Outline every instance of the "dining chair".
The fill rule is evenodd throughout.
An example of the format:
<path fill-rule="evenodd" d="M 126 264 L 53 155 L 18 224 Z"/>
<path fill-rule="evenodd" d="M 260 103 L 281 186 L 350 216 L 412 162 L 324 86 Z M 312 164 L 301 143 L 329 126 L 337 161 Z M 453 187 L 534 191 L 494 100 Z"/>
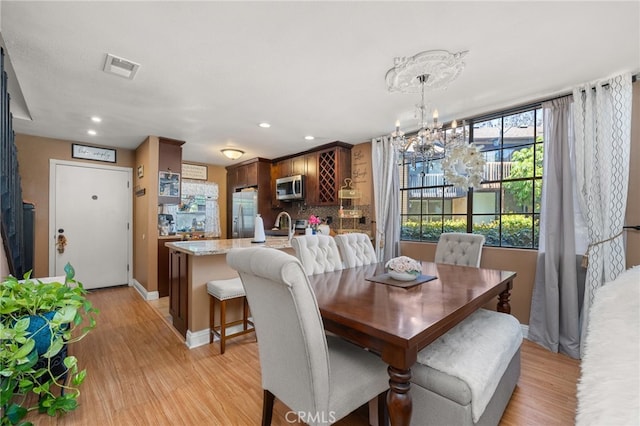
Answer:
<path fill-rule="evenodd" d="M 339 270 L 343 269 L 342 260 L 335 241 L 333 237 L 326 235 L 304 235 L 295 237 L 291 240 L 291 244 L 294 249 L 297 258 L 300 260 L 307 275 L 311 275 Z"/>
<path fill-rule="evenodd" d="M 369 236 L 363 233 L 349 233 L 347 234 L 341 234 L 334 236 L 339 252 L 342 258 L 344 267 L 349 268 L 377 263 L 377 257 Z"/>
<path fill-rule="evenodd" d="M 442 233 L 436 246 L 435 259 L 435 263 L 443 263 L 467 266 L 479 267 L 480 265 L 482 250 L 485 239 L 483 235 L 464 233 Z"/>
<path fill-rule="evenodd" d="M 227 256 L 227 263 L 238 272 L 243 284 L 253 317 L 257 337 L 263 388 L 263 404 L 262 425 L 270 425 L 272 416 L 274 401 L 276 397 L 296 414 L 296 419 L 311 425 L 332 424 L 377 396 L 380 407 L 385 407 L 386 392 L 389 388 L 387 366 L 378 356 L 342 339 L 325 335 L 322 320 L 316 298 L 301 262 L 293 256 L 279 250 L 261 247 L 230 250 Z M 378 411 L 379 424 L 386 424 L 384 408 Z"/>

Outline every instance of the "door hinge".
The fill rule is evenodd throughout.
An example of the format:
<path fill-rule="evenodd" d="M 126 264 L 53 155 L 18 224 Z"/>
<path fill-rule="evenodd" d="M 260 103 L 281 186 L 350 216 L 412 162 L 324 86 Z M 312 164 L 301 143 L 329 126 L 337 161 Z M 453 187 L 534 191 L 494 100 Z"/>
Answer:
<path fill-rule="evenodd" d="M 129 264 L 127 264 L 127 272 L 129 272 Z"/>
<path fill-rule="evenodd" d="M 128 180 L 127 182 L 127 188 L 131 187 L 130 186 L 130 182 Z"/>
<path fill-rule="evenodd" d="M 128 231 L 130 227 L 130 223 L 128 222 L 127 222 L 127 229 Z"/>

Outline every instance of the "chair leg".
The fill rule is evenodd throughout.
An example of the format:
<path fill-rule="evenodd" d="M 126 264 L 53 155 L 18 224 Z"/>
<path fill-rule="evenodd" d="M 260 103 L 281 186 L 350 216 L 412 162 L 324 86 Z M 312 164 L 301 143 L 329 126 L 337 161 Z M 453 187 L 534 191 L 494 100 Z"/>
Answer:
<path fill-rule="evenodd" d="M 225 351 L 226 329 L 226 300 L 221 300 L 220 303 L 220 349 L 222 355 Z"/>
<path fill-rule="evenodd" d="M 377 407 L 378 409 L 378 426 L 384 426 L 388 425 L 389 421 L 386 400 L 387 390 L 378 395 Z"/>
<path fill-rule="evenodd" d="M 245 296 L 243 299 L 243 329 L 246 330 L 248 329 L 248 304 L 247 299 Z"/>
<path fill-rule="evenodd" d="M 212 344 L 214 340 L 215 315 L 215 298 L 212 296 L 210 296 L 210 344 Z"/>
<path fill-rule="evenodd" d="M 262 426 L 271 426 L 273 408 L 274 404 L 275 396 L 269 391 L 265 389 L 263 392 L 263 405 L 262 422 Z"/>

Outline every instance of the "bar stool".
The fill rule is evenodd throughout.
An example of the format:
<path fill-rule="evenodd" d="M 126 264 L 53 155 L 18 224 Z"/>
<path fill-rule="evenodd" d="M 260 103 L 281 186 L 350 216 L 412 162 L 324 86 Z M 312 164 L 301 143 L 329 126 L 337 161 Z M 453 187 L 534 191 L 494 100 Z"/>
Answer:
<path fill-rule="evenodd" d="M 210 343 L 213 343 L 214 335 L 218 336 L 220 340 L 220 351 L 222 355 L 225 351 L 225 344 L 227 339 L 245 334 L 254 331 L 253 323 L 248 318 L 248 305 L 241 279 L 239 277 L 235 278 L 222 280 L 214 280 L 207 282 L 207 291 L 210 296 Z M 243 319 L 227 323 L 226 320 L 226 301 L 240 298 L 243 298 Z M 216 299 L 220 305 L 220 325 L 215 327 L 215 305 Z M 228 335 L 225 328 L 240 324 L 244 325 L 241 330 Z"/>

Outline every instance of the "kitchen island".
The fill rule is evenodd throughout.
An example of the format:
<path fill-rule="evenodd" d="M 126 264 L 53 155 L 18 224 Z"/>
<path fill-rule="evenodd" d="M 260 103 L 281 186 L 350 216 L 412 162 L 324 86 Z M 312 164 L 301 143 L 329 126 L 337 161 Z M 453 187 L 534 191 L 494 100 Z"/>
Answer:
<path fill-rule="evenodd" d="M 211 280 L 226 279 L 237 277 L 237 272 L 229 267 L 226 262 L 226 253 L 234 248 L 243 248 L 260 246 L 279 249 L 294 254 L 291 244 L 287 237 L 277 237 L 267 236 L 265 243 L 252 243 L 252 238 L 216 240 L 195 240 L 164 243 L 170 252 L 169 278 L 170 282 L 170 313 L 173 319 L 173 325 L 185 338 L 186 345 L 190 348 L 208 344 L 210 332 L 209 323 L 209 296 L 206 289 L 206 283 Z M 242 303 L 233 304 L 231 300 L 227 307 L 227 317 L 230 322 L 241 318 Z"/>

